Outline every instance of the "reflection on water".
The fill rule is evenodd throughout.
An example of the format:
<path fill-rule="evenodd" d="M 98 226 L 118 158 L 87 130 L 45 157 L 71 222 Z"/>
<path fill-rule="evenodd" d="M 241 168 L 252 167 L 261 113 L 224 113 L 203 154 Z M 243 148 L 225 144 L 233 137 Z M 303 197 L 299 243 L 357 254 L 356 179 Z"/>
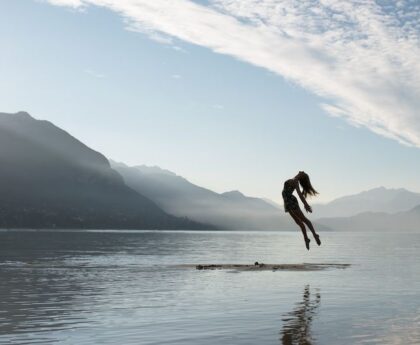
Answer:
<path fill-rule="evenodd" d="M 310 286 L 306 285 L 304 289 L 302 302 L 298 303 L 297 307 L 292 311 L 286 314 L 286 316 L 283 320 L 284 324 L 281 333 L 281 340 L 283 345 L 315 345 L 311 332 L 311 324 L 314 316 L 315 316 L 321 300 L 320 292 L 315 293 L 315 297 L 311 297 Z"/>

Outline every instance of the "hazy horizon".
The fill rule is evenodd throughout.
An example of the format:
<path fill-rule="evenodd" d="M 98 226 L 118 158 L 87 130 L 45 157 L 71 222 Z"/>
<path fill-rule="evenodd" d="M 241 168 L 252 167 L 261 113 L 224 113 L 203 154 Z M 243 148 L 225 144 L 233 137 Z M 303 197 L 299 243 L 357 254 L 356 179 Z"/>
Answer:
<path fill-rule="evenodd" d="M 378 190 L 382 189 L 389 190 L 403 190 L 411 192 L 417 193 L 417 191 L 409 190 L 403 187 L 398 187 L 392 188 L 385 186 L 379 186 L 372 186 L 364 190 L 356 190 L 352 192 L 354 193 L 343 195 L 338 195 L 332 199 L 320 202 L 315 198 L 311 199 L 313 202 L 321 204 L 326 204 L 337 199 L 354 195 L 374 190 Z M 116 161 L 112 159 L 108 158 L 111 162 L 118 164 L 123 164 L 129 167 L 143 168 L 150 169 L 154 173 L 174 174 L 179 177 L 186 178 L 176 172 L 157 165 L 149 165 L 145 164 L 133 165 L 129 165 L 124 162 L 120 161 Z M 230 189 L 219 192 L 215 192 L 220 194 L 232 192 L 239 192 L 249 197 L 254 197 L 268 200 L 276 203 L 276 205 L 282 207 L 282 200 L 276 201 L 269 198 L 256 195 L 249 195 L 239 190 L 235 189 Z M 200 187 L 214 191 L 206 186 L 200 186 Z M 189 183 L 194 183 L 188 179 L 186 179 Z"/>

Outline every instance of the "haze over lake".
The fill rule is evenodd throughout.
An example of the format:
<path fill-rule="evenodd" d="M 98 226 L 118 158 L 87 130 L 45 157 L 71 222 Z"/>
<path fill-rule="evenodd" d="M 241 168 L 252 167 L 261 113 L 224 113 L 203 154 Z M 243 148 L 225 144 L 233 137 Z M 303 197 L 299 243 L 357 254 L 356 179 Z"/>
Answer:
<path fill-rule="evenodd" d="M 323 246 L 305 250 L 298 232 L 113 232 L 13 232 L 1 231 L 0 236 L 0 272 L 2 279 L 0 294 L 0 343 L 15 344 L 184 344 L 313 344 L 420 344 L 420 233 L 397 233 L 323 233 Z M 243 272 L 212 270 L 179 269 L 176 265 L 189 263 L 251 263 L 255 261 L 270 263 L 350 263 L 350 268 L 308 272 L 281 271 Z"/>

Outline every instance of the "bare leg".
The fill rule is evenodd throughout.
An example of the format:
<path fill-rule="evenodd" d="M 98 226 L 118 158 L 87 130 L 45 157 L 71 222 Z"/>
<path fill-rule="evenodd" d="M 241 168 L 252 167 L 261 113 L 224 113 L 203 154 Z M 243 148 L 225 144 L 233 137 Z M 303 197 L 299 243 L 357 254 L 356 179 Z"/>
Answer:
<path fill-rule="evenodd" d="M 293 212 L 294 211 L 289 211 L 290 214 L 299 227 L 300 227 L 305 241 L 305 245 L 308 250 L 309 250 L 309 243 L 310 241 L 307 235 L 307 232 L 304 224 L 299 217 L 296 216 Z"/>
<path fill-rule="evenodd" d="M 302 222 L 308 226 L 314 237 L 318 245 L 321 245 L 321 242 L 318 234 L 316 233 L 311 221 L 307 218 L 306 217 L 300 209 L 293 211 L 295 216 L 297 216 Z"/>

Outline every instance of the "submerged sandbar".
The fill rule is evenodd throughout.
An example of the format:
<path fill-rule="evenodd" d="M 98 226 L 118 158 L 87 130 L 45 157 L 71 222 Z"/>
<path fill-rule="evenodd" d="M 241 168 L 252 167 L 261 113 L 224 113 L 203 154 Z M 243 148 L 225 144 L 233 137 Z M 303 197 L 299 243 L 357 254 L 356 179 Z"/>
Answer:
<path fill-rule="evenodd" d="M 312 263 L 290 264 L 268 264 L 256 262 L 253 264 L 192 264 L 176 265 L 180 268 L 203 270 L 223 270 L 246 271 L 317 271 L 331 269 L 344 269 L 350 266 L 350 264 L 334 263 Z"/>

